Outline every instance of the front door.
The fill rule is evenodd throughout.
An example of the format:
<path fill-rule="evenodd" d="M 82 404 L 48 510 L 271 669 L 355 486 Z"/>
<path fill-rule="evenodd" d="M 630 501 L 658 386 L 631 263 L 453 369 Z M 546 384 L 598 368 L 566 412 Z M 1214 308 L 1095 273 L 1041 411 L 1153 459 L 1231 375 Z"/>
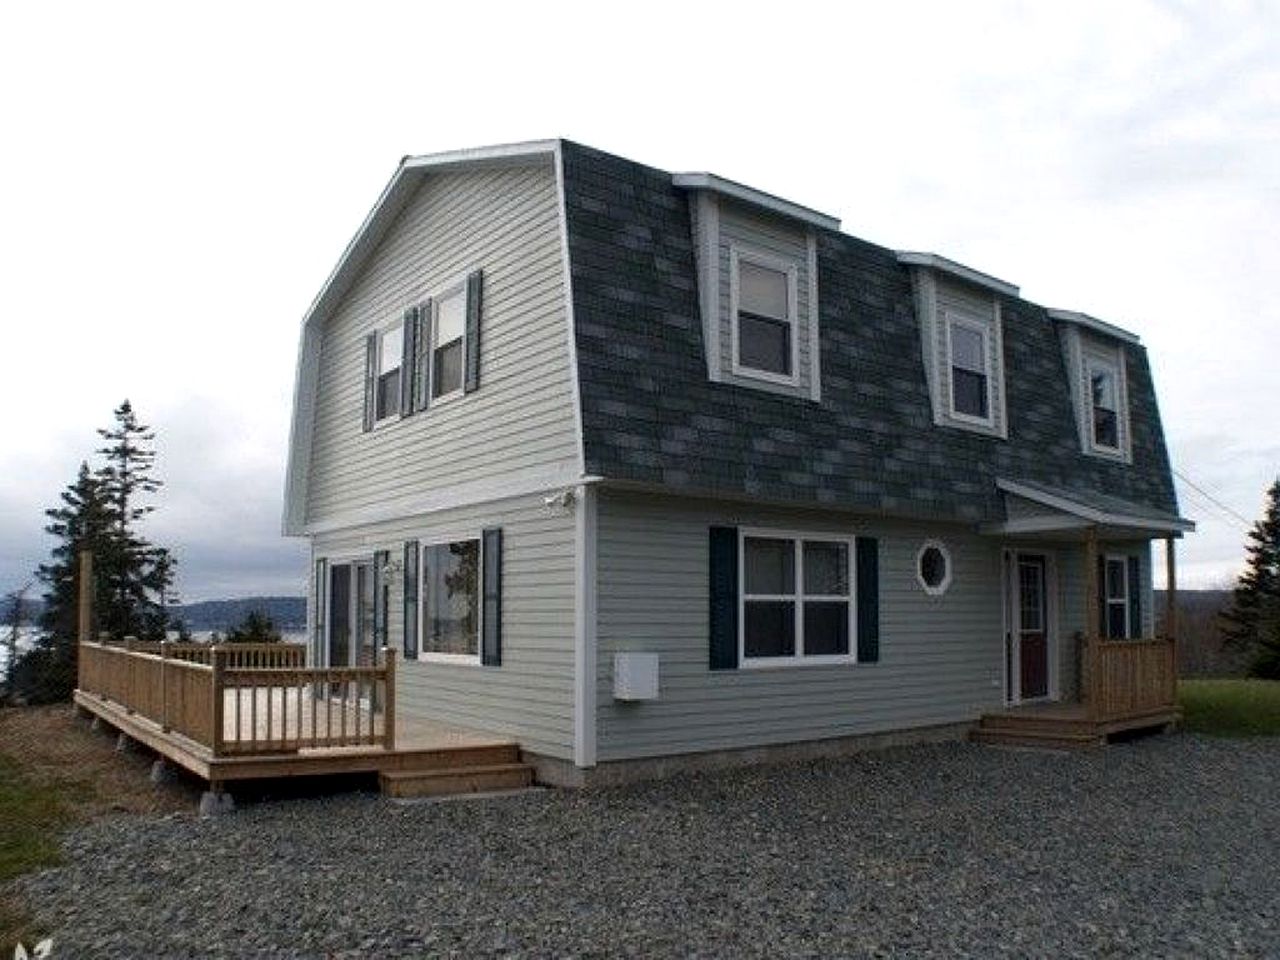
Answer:
<path fill-rule="evenodd" d="M 1018 553 L 1015 562 L 1016 574 L 1013 610 L 1013 625 L 1017 643 L 1018 679 L 1018 700 L 1034 700 L 1049 696 L 1049 655 L 1046 577 L 1046 558 L 1041 555 Z"/>

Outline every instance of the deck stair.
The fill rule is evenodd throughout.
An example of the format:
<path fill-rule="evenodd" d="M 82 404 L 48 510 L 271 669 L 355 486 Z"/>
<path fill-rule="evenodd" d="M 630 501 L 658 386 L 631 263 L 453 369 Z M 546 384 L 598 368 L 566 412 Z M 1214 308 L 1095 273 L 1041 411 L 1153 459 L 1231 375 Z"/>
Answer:
<path fill-rule="evenodd" d="M 984 714 L 971 734 L 972 741 L 985 744 L 1060 750 L 1080 750 L 1103 746 L 1112 734 L 1133 730 L 1170 728 L 1180 721 L 1180 712 L 1177 707 L 1159 709 L 1111 720 L 1091 717 L 1083 706 L 1078 704 L 1044 704 L 1020 707 Z"/>
<path fill-rule="evenodd" d="M 382 794 L 395 798 L 436 797 L 461 794 L 515 790 L 529 787 L 534 780 L 532 767 L 520 761 L 519 748 L 515 743 L 405 752 L 398 755 L 394 766 L 385 766 L 378 772 Z"/>

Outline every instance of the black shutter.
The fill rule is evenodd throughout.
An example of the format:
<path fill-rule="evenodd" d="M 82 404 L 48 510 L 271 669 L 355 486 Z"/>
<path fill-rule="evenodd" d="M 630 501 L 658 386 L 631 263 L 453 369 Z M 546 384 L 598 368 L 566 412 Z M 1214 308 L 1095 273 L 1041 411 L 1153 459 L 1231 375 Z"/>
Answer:
<path fill-rule="evenodd" d="M 879 661 L 879 564 L 878 539 L 871 537 L 857 537 L 856 544 L 857 661 L 861 663 L 872 663 Z"/>
<path fill-rule="evenodd" d="M 467 279 L 466 306 L 466 343 L 464 392 L 469 393 L 477 390 L 480 384 L 480 355 L 482 298 L 483 282 L 482 271 L 478 270 L 470 274 Z"/>
<path fill-rule="evenodd" d="M 402 332 L 403 351 L 400 372 L 400 414 L 403 419 L 414 412 L 414 403 L 416 374 L 415 353 L 417 341 L 416 331 L 419 320 L 419 311 L 417 307 L 411 307 L 405 310 Z"/>
<path fill-rule="evenodd" d="M 319 666 L 325 664 L 325 645 L 328 565 L 326 559 L 318 559 L 315 564 L 314 607 L 313 666 Z"/>
<path fill-rule="evenodd" d="M 481 661 L 483 665 L 496 666 L 501 665 L 502 601 L 502 528 L 492 528 L 482 531 L 482 640 Z"/>
<path fill-rule="evenodd" d="M 1128 570 L 1129 618 L 1129 637 L 1135 639 L 1141 638 L 1143 634 L 1141 601 L 1142 591 L 1140 580 L 1140 568 L 1139 557 L 1131 556 L 1127 560 Z"/>
<path fill-rule="evenodd" d="M 405 659 L 416 659 L 418 655 L 418 581 L 419 545 L 417 540 L 405 541 L 404 548 L 403 573 L 403 604 L 404 612 L 403 635 L 403 651 Z"/>
<path fill-rule="evenodd" d="M 709 665 L 712 670 L 734 669 L 738 668 L 738 610 L 739 606 L 738 587 L 738 532 L 736 527 L 711 527 L 709 534 Z"/>
<path fill-rule="evenodd" d="M 374 427 L 376 414 L 377 346 L 377 334 L 370 334 L 366 337 L 363 429 L 366 433 Z"/>
<path fill-rule="evenodd" d="M 414 389 L 412 396 L 412 412 L 418 412 L 428 408 L 430 393 L 430 333 L 433 321 L 432 312 L 432 301 L 428 298 L 417 310 L 417 319 L 414 332 L 415 338 L 413 353 L 415 370 L 413 375 Z"/>
<path fill-rule="evenodd" d="M 375 551 L 373 563 L 374 617 L 374 626 L 375 658 L 387 642 L 388 620 L 388 583 L 384 571 L 389 562 L 389 551 Z"/>
<path fill-rule="evenodd" d="M 1109 613 L 1107 600 L 1108 596 L 1106 579 L 1107 567 L 1105 556 L 1098 556 L 1098 572 L 1099 638 L 1106 640 L 1109 636 Z"/>

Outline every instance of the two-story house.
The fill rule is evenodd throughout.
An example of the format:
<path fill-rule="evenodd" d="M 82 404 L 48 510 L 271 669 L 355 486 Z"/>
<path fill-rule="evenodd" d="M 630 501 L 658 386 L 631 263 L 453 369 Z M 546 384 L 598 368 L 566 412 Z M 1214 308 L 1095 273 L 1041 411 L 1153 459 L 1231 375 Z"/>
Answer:
<path fill-rule="evenodd" d="M 836 218 L 707 173 L 672 174 L 565 141 L 554 140 L 404 159 L 307 314 L 302 333 L 285 502 L 284 532 L 310 538 L 312 661 L 329 666 L 369 661 L 384 644 L 403 651 L 396 696 L 402 713 L 516 738 L 546 782 L 582 783 L 724 760 L 845 749 L 873 738 L 965 735 L 983 718 L 987 737 L 1089 744 L 1124 726 L 1163 724 L 1175 718 L 1173 640 L 1153 637 L 1152 539 L 1163 539 L 1172 576 L 1174 539 L 1193 525 L 1179 516 L 1147 355 L 1137 336 L 1077 311 L 1047 309 L 1023 299 L 1015 285 L 933 254 L 897 252 L 843 233 Z"/>

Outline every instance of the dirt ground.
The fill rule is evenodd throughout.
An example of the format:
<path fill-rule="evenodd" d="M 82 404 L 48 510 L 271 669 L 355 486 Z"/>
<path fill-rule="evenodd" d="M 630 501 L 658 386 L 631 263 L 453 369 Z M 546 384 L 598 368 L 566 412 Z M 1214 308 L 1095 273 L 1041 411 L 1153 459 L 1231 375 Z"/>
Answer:
<path fill-rule="evenodd" d="M 48 831 L 60 834 L 61 829 L 112 815 L 182 813 L 195 813 L 200 784 L 185 777 L 161 786 L 152 785 L 149 775 L 153 757 L 145 751 L 117 753 L 115 732 L 91 730 L 90 720 L 77 717 L 68 703 L 50 706 L 0 709 L 0 755 L 25 783 L 55 796 L 57 813 Z M 29 924 L 26 906 L 8 884 L 0 884 L 0 956 L 8 956 L 15 942 L 26 941 L 29 946 L 40 931 Z"/>

